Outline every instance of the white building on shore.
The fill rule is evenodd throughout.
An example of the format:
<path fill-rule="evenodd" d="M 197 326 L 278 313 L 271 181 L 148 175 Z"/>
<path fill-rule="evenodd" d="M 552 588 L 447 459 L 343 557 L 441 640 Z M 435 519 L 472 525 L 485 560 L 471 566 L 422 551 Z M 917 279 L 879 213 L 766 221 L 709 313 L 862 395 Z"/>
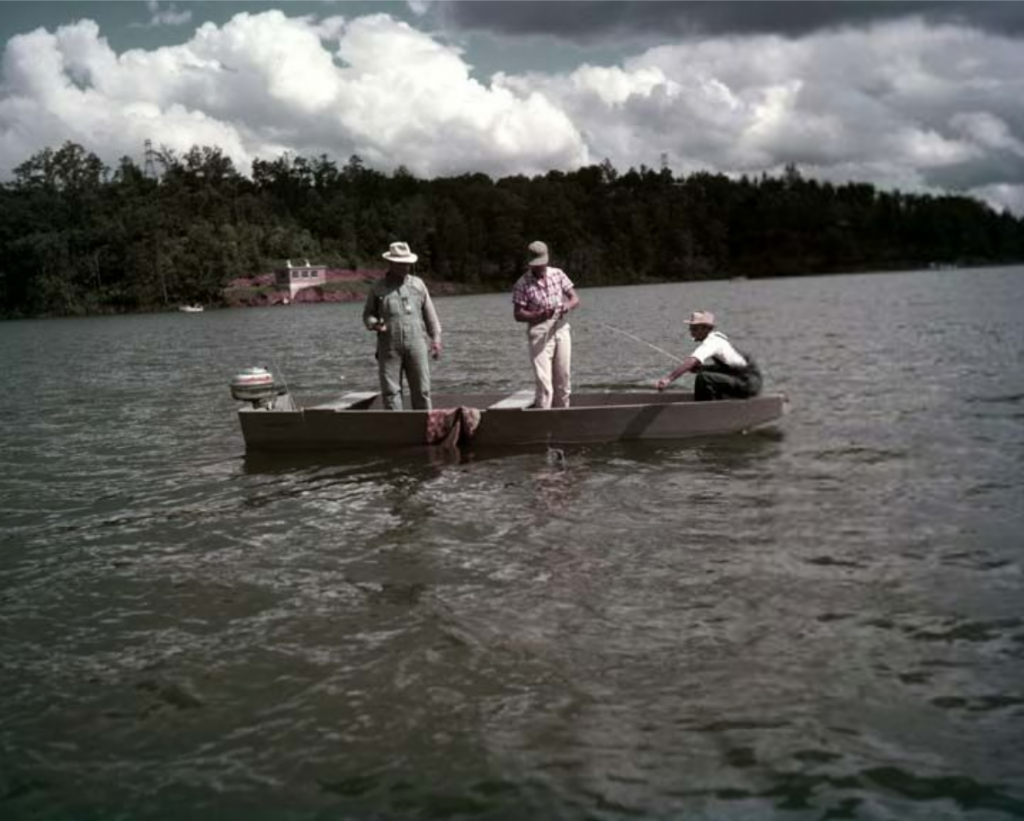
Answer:
<path fill-rule="evenodd" d="M 320 285 L 321 287 L 326 281 L 326 265 L 315 265 L 306 260 L 300 265 L 294 265 L 290 259 L 286 263 L 286 268 L 275 269 L 275 283 L 279 289 L 287 289 L 289 300 L 294 301 L 296 293 L 304 288 Z"/>

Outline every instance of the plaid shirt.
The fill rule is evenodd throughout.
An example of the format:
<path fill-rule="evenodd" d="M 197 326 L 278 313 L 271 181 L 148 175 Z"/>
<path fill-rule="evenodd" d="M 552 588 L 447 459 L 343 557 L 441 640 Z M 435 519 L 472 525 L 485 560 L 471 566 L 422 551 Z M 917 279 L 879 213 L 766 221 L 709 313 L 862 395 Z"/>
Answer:
<path fill-rule="evenodd" d="M 563 295 L 574 288 L 573 283 L 561 269 L 547 266 L 544 277 L 538 279 L 531 271 L 527 271 L 514 285 L 512 296 L 514 305 L 531 311 L 560 307 L 563 303 Z"/>

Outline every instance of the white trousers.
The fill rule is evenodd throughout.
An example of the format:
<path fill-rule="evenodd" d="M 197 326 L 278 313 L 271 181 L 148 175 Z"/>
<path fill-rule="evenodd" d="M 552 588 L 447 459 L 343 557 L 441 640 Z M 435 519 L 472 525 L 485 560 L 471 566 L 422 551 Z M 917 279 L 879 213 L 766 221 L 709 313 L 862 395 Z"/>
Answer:
<path fill-rule="evenodd" d="M 535 408 L 560 408 L 569 407 L 569 399 L 571 391 L 571 336 L 569 324 L 563 318 L 556 320 L 552 319 L 541 322 L 528 328 L 529 349 L 535 377 Z"/>

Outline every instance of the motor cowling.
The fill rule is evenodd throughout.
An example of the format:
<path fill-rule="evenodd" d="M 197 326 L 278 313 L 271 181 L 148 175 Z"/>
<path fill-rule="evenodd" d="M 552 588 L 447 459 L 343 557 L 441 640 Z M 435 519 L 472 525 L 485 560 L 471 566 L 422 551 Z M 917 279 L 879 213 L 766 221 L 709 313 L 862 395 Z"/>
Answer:
<path fill-rule="evenodd" d="M 275 385 L 272 373 L 263 367 L 252 367 L 243 370 L 232 378 L 230 385 L 232 397 L 237 400 L 252 402 L 255 407 L 269 405 L 281 390 Z"/>

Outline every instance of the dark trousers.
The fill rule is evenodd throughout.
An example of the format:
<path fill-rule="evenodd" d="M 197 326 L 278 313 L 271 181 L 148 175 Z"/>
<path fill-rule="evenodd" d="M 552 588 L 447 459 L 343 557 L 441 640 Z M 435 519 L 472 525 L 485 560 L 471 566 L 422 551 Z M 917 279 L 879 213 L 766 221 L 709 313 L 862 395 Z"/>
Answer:
<path fill-rule="evenodd" d="M 725 399 L 746 399 L 757 395 L 761 392 L 762 378 L 758 366 L 749 355 L 745 355 L 749 365 L 745 368 L 735 368 L 716 362 L 711 362 L 701 367 L 695 378 L 695 401 L 711 401 Z"/>

